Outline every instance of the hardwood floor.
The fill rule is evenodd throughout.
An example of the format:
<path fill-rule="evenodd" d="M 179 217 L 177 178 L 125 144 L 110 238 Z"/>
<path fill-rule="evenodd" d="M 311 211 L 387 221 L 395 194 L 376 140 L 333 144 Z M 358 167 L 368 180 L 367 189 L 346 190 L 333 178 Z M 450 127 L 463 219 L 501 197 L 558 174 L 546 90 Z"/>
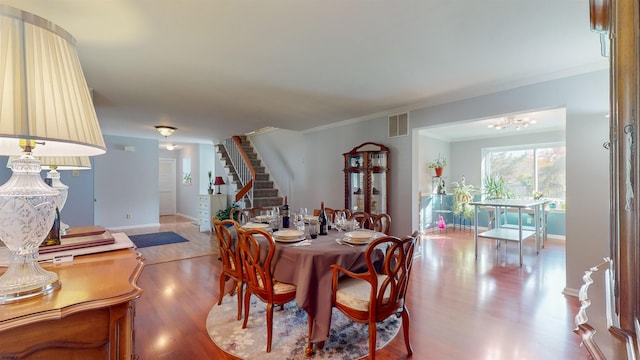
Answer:
<path fill-rule="evenodd" d="M 472 231 L 450 230 L 446 233 L 433 233 L 422 240 L 421 257 L 414 262 L 407 302 L 411 317 L 411 341 L 416 359 L 588 359 L 586 351 L 580 348 L 580 338 L 572 332 L 578 300 L 562 294 L 565 278 L 564 243 L 557 240 L 549 240 L 545 248 L 536 256 L 532 240 L 525 242 L 524 266 L 518 267 L 518 249 L 515 243 L 504 244 L 496 250 L 494 241 L 480 240 L 478 261 L 474 257 Z M 205 328 L 206 316 L 218 297 L 217 281 L 221 268 L 216 257 L 211 255 L 167 262 L 145 266 L 138 285 L 145 291 L 136 304 L 135 350 L 140 359 L 233 359 L 217 349 L 210 340 Z M 376 353 L 377 359 L 407 359 L 401 332 L 389 345 Z M 160 231 L 176 231 L 184 235 L 191 233 L 192 223 L 173 217 L 162 217 Z"/>

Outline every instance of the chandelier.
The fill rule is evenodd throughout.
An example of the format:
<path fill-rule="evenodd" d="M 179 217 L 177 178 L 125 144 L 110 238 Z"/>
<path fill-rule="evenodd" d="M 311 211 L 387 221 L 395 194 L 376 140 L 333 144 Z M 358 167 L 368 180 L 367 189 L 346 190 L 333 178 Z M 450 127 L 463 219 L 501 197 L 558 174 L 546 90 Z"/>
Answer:
<path fill-rule="evenodd" d="M 499 118 L 497 123 L 488 125 L 489 128 L 493 128 L 499 130 L 511 127 L 517 129 L 515 130 L 520 130 L 527 127 L 531 124 L 535 124 L 537 122 L 534 120 L 532 120 L 526 117 L 521 118 L 511 117 L 507 117 L 503 118 Z"/>

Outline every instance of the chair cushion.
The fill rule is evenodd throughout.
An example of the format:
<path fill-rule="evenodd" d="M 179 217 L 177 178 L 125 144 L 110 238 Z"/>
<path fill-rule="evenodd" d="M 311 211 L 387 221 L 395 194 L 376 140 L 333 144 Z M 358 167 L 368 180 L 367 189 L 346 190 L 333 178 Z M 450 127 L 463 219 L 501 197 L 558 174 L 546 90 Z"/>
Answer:
<path fill-rule="evenodd" d="M 273 290 L 274 294 L 281 294 L 294 292 L 296 291 L 296 287 L 295 285 L 281 282 L 275 281 L 273 285 Z"/>
<path fill-rule="evenodd" d="M 344 278 L 339 280 L 336 292 L 336 302 L 347 307 L 361 311 L 369 311 L 369 301 L 371 289 L 370 283 L 366 281 L 349 277 Z M 378 288 L 379 288 L 387 276 L 382 274 L 377 274 L 378 282 Z M 384 295 L 383 303 L 388 303 L 390 290 L 388 287 Z"/>

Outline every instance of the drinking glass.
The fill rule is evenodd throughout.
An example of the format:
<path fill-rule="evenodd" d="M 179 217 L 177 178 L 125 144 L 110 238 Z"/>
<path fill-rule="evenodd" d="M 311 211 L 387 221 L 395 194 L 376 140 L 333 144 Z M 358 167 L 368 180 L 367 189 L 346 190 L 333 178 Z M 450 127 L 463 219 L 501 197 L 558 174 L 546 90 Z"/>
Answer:
<path fill-rule="evenodd" d="M 339 211 L 339 210 L 335 212 L 335 218 L 334 220 L 336 229 L 340 232 L 344 230 L 346 220 L 346 216 L 344 211 Z"/>
<path fill-rule="evenodd" d="M 294 218 L 294 223 L 296 227 L 297 230 L 304 231 L 305 229 L 304 215 L 299 211 L 295 213 Z"/>
<path fill-rule="evenodd" d="M 310 219 L 308 228 L 309 234 L 311 239 L 316 239 L 318 234 L 317 232 L 318 226 L 318 220 L 316 219 Z"/>

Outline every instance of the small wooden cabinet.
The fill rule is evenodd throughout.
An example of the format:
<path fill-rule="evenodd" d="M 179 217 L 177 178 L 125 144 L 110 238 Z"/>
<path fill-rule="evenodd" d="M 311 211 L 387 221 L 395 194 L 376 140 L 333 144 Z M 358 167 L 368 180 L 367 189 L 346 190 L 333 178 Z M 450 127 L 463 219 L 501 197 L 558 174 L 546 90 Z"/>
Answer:
<path fill-rule="evenodd" d="M 353 212 L 358 211 L 364 211 L 371 214 L 389 213 L 389 183 L 390 179 L 389 160 L 389 149 L 385 146 L 377 143 L 367 142 L 356 147 L 344 154 L 345 192 L 345 207 Z"/>
<path fill-rule="evenodd" d="M 110 359 L 115 360 L 135 358 L 134 349 L 134 302 L 143 292 L 136 284 L 143 267 L 139 254 L 130 249 L 120 250 L 76 257 L 72 262 L 59 264 L 45 263 L 43 267 L 57 274 L 62 284 L 61 288 L 46 296 L 27 299 L 8 304 L 0 305 L 0 359 Z"/>

